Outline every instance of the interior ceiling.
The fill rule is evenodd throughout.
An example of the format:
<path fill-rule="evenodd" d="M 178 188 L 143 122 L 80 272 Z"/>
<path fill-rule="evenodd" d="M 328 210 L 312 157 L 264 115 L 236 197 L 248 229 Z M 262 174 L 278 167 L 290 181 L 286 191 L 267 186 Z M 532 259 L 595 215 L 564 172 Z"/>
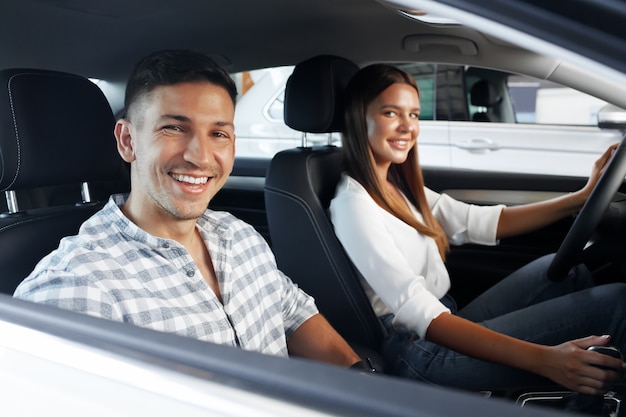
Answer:
<path fill-rule="evenodd" d="M 239 0 L 2 0 L 2 12 L 0 16 L 0 38 L 3 45 L 0 57 L 0 68 L 31 67 L 61 70 L 114 81 L 123 80 L 137 59 L 155 50 L 169 48 L 183 48 L 201 51 L 212 55 L 232 72 L 263 66 L 291 64 L 319 53 L 332 53 L 345 56 L 361 63 L 371 59 L 367 52 L 382 44 L 390 60 L 402 54 L 402 39 L 409 34 L 436 34 L 438 29 L 408 19 L 372 0 L 265 0 L 261 1 Z M 477 36 L 466 28 L 457 28 L 460 36 Z M 385 59 L 378 49 L 376 59 Z M 9 41 L 20 38 L 18 43 Z"/>

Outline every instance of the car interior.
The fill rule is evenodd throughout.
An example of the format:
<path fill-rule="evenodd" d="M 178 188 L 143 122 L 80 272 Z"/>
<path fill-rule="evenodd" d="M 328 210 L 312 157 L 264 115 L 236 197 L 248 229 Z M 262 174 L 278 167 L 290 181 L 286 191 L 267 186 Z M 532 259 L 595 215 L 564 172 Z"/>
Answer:
<path fill-rule="evenodd" d="M 105 346 L 141 357 L 141 349 L 156 349 L 146 361 L 222 378 L 229 384 L 241 377 L 253 392 L 263 392 L 273 385 L 272 394 L 308 403 L 323 401 L 330 410 L 343 410 L 343 401 L 356 404 L 364 393 L 372 396 L 350 412 L 368 415 L 409 415 L 417 404 L 438 415 L 449 408 L 447 393 L 429 388 L 409 399 L 413 383 L 387 378 L 369 385 L 321 366 L 319 381 L 339 380 L 347 387 L 339 399 L 314 380 L 300 383 L 292 368 L 271 360 L 254 369 L 257 359 L 215 347 L 216 361 L 204 353 L 204 345 L 110 323 L 98 324 L 99 320 L 37 306 L 32 309 L 9 295 L 43 257 L 57 246 L 62 237 L 75 234 L 83 221 L 102 207 L 110 195 L 130 190 L 128 166 L 118 157 L 113 134 L 115 115 L 123 114 L 122 96 L 126 77 L 139 57 L 154 50 L 183 45 L 192 50 L 207 51 L 231 73 L 279 65 L 297 65 L 286 86 L 284 118 L 286 125 L 306 135 L 341 131 L 341 93 L 352 73 L 371 62 L 429 62 L 476 67 L 465 77 L 472 82 L 468 99 L 478 110 L 474 114 L 458 113 L 457 120 L 485 122 L 509 121 L 513 115 L 501 113 L 498 81 L 481 78 L 480 66 L 567 84 L 626 108 L 626 84 L 609 83 L 603 71 L 592 72 L 569 61 L 535 53 L 532 49 L 466 26 L 425 24 L 395 2 L 346 0 L 340 8 L 331 0 L 298 3 L 277 1 L 244 3 L 237 1 L 209 11 L 246 28 L 255 45 L 266 45 L 261 51 L 243 44 L 237 36 L 218 36 L 204 31 L 172 40 L 163 30 L 162 14 L 176 16 L 168 32 L 186 33 L 188 27 L 204 28 L 207 11 L 197 1 L 183 0 L 184 6 L 161 0 L 158 7 L 147 0 L 90 7 L 78 1 L 15 1 L 3 5 L 5 16 L 18 16 L 0 27 L 2 40 L 18 32 L 17 21 L 32 21 L 60 48 L 40 49 L 41 35 L 26 37 L 21 42 L 7 43 L 0 59 L 0 183 L 6 201 L 0 204 L 0 317 L 60 336 L 84 329 L 89 336 L 73 336 L 83 344 Z M 384 332 L 360 284 L 360 277 L 335 236 L 327 212 L 343 164 L 340 146 L 303 146 L 279 152 L 274 158 L 237 158 L 232 176 L 208 207 L 228 211 L 255 227 L 273 248 L 279 268 L 315 298 L 322 313 L 362 356 L 369 355 L 384 374 L 385 364 L 378 352 Z M 616 168 L 585 216 L 564 219 L 536 232 L 501 240 L 497 246 L 466 245 L 452 248 L 446 263 L 453 283 L 452 294 L 461 306 L 517 268 L 542 255 L 559 251 L 564 241 L 569 248 L 555 269 L 560 270 L 574 260 L 582 260 L 592 269 L 598 283 L 626 281 L 623 232 L 626 228 L 626 173 Z M 584 177 L 481 171 L 426 167 L 423 174 L 429 187 L 475 204 L 517 204 L 574 191 L 587 183 Z M 553 386 L 511 390 L 507 387 L 490 387 L 479 395 L 562 408 L 568 392 Z M 376 402 L 382 392 L 397 399 L 398 409 Z M 315 365 L 295 362 L 296 370 L 315 374 Z M 80 43 L 75 34 L 81 32 L 90 27 L 90 42 Z M 142 30 L 143 44 L 123 47 Z M 511 410 L 494 401 L 496 413 L 511 415 Z M 606 399 L 616 411 L 622 398 L 618 395 Z M 289 40 L 280 30 L 268 31 L 267 27 L 290 29 Z M 94 36 L 98 31 L 111 33 L 107 39 Z M 623 151 L 616 166 L 626 166 Z M 102 77 L 99 86 L 86 77 Z M 358 8 L 360 22 L 349 13 Z M 231 366 L 220 362 L 221 358 L 233 359 Z M 228 25 L 217 28 L 225 32 L 233 29 Z M 317 41 L 308 43 L 315 32 Z M 33 3 L 41 6 L 35 14 Z M 342 35 L 349 27 L 351 36 Z M 118 30 L 110 31 L 112 21 Z"/>

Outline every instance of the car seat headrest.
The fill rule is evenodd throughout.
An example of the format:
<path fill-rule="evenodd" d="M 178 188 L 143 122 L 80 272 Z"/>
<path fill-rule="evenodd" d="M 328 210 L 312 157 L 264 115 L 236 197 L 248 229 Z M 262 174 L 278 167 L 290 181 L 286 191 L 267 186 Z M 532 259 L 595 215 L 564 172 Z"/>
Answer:
<path fill-rule="evenodd" d="M 304 61 L 296 65 L 286 84 L 284 104 L 284 115 L 285 123 L 290 127 L 301 132 L 316 133 L 328 133 L 341 131 L 343 123 L 343 94 L 349 80 L 359 69 L 356 64 L 344 58 L 331 55 L 320 55 Z"/>
<path fill-rule="evenodd" d="M 117 151 L 113 132 L 115 121 L 110 105 L 101 91 L 93 82 L 81 76 L 53 71 L 21 69 L 0 70 L 0 191 L 14 190 L 52 185 L 107 180 L 119 176 L 121 159 Z"/>
<path fill-rule="evenodd" d="M 486 107 L 488 108 L 491 107 L 499 102 L 501 98 L 496 95 L 494 90 L 487 80 L 480 80 L 473 85 L 470 91 L 470 98 L 471 104 L 475 106 Z"/>

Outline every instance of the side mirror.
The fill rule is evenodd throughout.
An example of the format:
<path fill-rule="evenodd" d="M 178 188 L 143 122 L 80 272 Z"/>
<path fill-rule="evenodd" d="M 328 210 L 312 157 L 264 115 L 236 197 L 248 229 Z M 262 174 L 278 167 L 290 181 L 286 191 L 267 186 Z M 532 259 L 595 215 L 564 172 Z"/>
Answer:
<path fill-rule="evenodd" d="M 598 127 L 605 129 L 626 130 L 626 110 L 623 109 L 611 104 L 607 104 L 601 108 L 598 113 Z"/>

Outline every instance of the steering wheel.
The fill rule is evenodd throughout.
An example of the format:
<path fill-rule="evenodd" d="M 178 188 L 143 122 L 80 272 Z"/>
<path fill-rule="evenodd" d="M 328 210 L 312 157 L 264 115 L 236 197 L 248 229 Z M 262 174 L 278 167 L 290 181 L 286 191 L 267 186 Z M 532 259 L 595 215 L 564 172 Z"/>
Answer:
<path fill-rule="evenodd" d="M 573 266 L 577 265 L 585 245 L 596 228 L 618 189 L 623 182 L 626 175 L 626 134 L 614 153 L 605 170 L 580 211 L 554 257 L 547 271 L 547 275 L 550 280 L 557 282 L 563 280 Z"/>

